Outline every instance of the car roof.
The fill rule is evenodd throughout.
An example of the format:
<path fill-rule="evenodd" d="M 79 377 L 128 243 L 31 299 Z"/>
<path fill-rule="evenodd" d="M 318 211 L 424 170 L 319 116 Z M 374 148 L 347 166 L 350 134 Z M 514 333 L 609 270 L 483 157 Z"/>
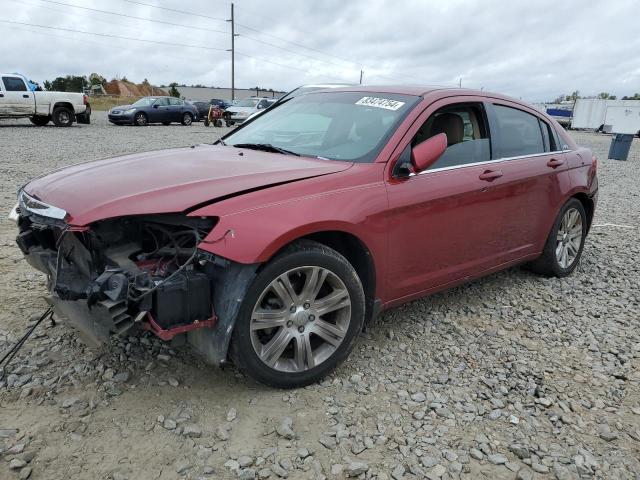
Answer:
<path fill-rule="evenodd" d="M 331 88 L 330 92 L 350 92 L 403 94 L 423 97 L 432 94 L 443 97 L 455 95 L 468 96 L 478 96 L 496 98 L 501 98 L 522 103 L 522 101 L 500 94 L 480 90 L 452 87 L 430 86 L 406 85 L 356 85 L 358 86 Z M 312 91 L 310 94 L 316 93 Z M 321 91 L 316 92 L 321 93 Z"/>

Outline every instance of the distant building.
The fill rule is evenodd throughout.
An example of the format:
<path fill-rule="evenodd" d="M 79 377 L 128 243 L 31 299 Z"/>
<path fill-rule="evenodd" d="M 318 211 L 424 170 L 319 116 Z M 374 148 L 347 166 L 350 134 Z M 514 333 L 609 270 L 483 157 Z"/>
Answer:
<path fill-rule="evenodd" d="M 188 87 L 183 87 L 177 86 L 180 96 L 187 100 L 196 101 L 204 101 L 208 102 L 212 99 L 219 99 L 231 101 L 231 88 Z M 287 93 L 280 91 L 259 90 L 253 89 L 243 89 L 235 88 L 235 99 L 241 99 L 248 98 L 253 96 L 257 96 L 271 98 L 277 98 Z M 170 87 L 162 87 L 163 90 L 168 93 Z"/>

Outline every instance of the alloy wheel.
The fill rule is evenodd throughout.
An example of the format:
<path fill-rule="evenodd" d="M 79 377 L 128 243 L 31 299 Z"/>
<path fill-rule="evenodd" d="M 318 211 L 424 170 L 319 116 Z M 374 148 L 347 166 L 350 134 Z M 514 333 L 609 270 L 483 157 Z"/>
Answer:
<path fill-rule="evenodd" d="M 582 218 L 579 211 L 575 208 L 570 208 L 565 212 L 558 230 L 556 240 L 556 248 L 555 253 L 557 261 L 561 268 L 566 269 L 572 266 L 578 256 L 582 242 L 583 230 L 583 225 Z"/>
<path fill-rule="evenodd" d="M 288 271 L 274 279 L 263 291 L 253 309 L 250 324 L 251 342 L 255 352 L 263 363 L 276 370 L 286 372 L 303 372 L 319 365 L 334 354 L 346 337 L 351 319 L 351 299 L 345 284 L 336 274 L 325 268 L 317 266 L 303 266 Z"/>

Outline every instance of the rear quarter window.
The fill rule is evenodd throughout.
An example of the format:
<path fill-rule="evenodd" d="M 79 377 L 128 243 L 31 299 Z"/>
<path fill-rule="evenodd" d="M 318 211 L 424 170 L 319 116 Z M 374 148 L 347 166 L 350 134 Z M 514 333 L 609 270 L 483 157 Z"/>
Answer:
<path fill-rule="evenodd" d="M 518 109 L 501 105 L 494 105 L 493 107 L 497 123 L 497 135 L 492 135 L 494 141 L 497 158 L 505 158 L 531 155 L 545 152 L 545 144 L 538 117 Z"/>

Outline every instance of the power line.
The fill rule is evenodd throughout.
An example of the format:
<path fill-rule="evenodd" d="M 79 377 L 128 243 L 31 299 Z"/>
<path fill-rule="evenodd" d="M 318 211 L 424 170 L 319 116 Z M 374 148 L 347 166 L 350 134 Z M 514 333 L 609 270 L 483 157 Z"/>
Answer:
<path fill-rule="evenodd" d="M 318 53 L 325 56 L 333 58 L 351 65 L 357 65 L 359 69 L 375 70 L 374 68 L 349 59 L 332 54 L 327 53 L 319 49 L 313 48 L 260 30 L 249 25 L 235 22 L 236 26 L 255 32 L 261 35 L 275 39 L 285 43 L 290 44 L 302 49 Z M 195 12 L 169 8 L 156 5 L 135 0 L 121 0 L 125 2 L 177 13 L 219 21 L 226 21 L 226 19 L 205 15 Z M 242 37 L 293 53 L 296 53 L 283 47 L 279 47 L 256 38 L 242 35 Z M 372 74 L 374 77 L 385 78 L 396 82 L 398 81 L 403 82 L 406 80 L 389 76 Z M 408 75 L 403 75 L 407 78 L 414 79 L 423 85 L 424 79 Z M 325 60 L 318 59 L 317 57 L 310 57 L 308 58 L 326 63 L 330 63 Z M 261 16 L 260 14 L 251 14 L 255 16 Z M 337 66 L 334 62 L 330 64 Z"/>
<path fill-rule="evenodd" d="M 279 66 L 291 69 L 296 70 L 309 74 L 311 74 L 311 72 L 302 68 L 295 67 L 290 65 L 283 64 L 260 58 L 243 53 L 236 50 L 236 55 L 237 55 L 256 60 L 260 62 L 263 62 Z"/>
<path fill-rule="evenodd" d="M 0 19 L 0 23 L 4 23 L 13 25 L 42 28 L 50 30 L 70 32 L 109 38 L 143 42 L 146 43 L 157 44 L 169 46 L 192 48 L 216 51 L 227 51 L 227 49 L 169 42 L 154 40 L 136 38 L 124 36 L 85 31 L 61 27 L 57 27 L 35 24 L 5 20 Z M 236 52 L 237 55 L 256 60 L 262 62 L 300 71 L 310 74 L 311 72 L 300 68 L 260 58 L 241 52 Z"/>
<path fill-rule="evenodd" d="M 125 14 L 82 6 L 66 3 L 54 0 L 37 0 L 37 1 L 80 9 L 93 12 L 122 17 L 149 22 L 173 26 L 191 29 L 195 29 L 205 31 L 227 35 L 229 32 L 207 28 L 152 19 Z M 241 37 L 263 44 L 309 59 L 335 66 L 345 68 L 342 65 L 322 59 L 310 57 L 308 55 L 296 52 L 292 50 L 252 37 L 245 35 Z M 131 3 L 142 3 L 131 0 Z M 293 67 L 287 67 L 289 68 L 300 69 Z M 152 4 L 143 4 L 150 6 Z"/>
<path fill-rule="evenodd" d="M 53 30 L 64 31 L 102 37 L 121 39 L 169 46 L 192 48 L 217 51 L 227 51 L 224 48 L 208 47 L 197 45 L 183 44 L 163 41 L 143 39 L 95 32 L 91 32 L 61 27 L 57 27 L 35 24 L 5 20 L 0 20 L 1 23 L 26 26 L 35 27 Z"/>
<path fill-rule="evenodd" d="M 305 46 L 291 41 L 259 30 L 248 25 L 241 24 L 236 22 L 236 25 L 241 27 L 258 33 L 296 46 L 303 49 L 316 52 L 326 56 L 335 58 L 347 63 L 355 65 L 359 65 L 359 63 L 330 54 L 324 52 L 320 50 Z M 133 4 L 140 5 L 171 12 L 218 21 L 227 21 L 227 19 L 201 14 L 196 12 L 170 8 L 134 0 L 122 0 L 122 1 Z M 250 38 L 255 41 L 261 41 L 247 36 L 246 38 Z"/>
<path fill-rule="evenodd" d="M 354 65 L 361 65 L 360 63 L 331 54 L 326 53 L 320 50 L 297 43 L 265 32 L 244 24 L 236 23 L 237 26 L 250 30 L 262 35 L 276 39 L 289 44 L 294 45 L 300 48 L 322 54 L 323 55 L 334 58 L 347 63 Z"/>
<path fill-rule="evenodd" d="M 132 19 L 161 24 L 186 28 L 222 34 L 226 34 L 229 32 L 207 28 L 164 21 L 135 16 L 121 13 L 103 10 L 87 7 L 66 3 L 54 0 L 39 0 L 37 1 L 53 4 L 75 8 L 104 14 L 123 17 Z"/>
<path fill-rule="evenodd" d="M 175 13 L 179 13 L 198 17 L 205 18 L 216 21 L 226 22 L 226 18 L 216 17 L 200 14 L 193 12 L 186 11 L 164 7 L 133 0 L 122 0 L 122 1 L 133 4 L 150 7 Z"/>
<path fill-rule="evenodd" d="M 5 27 L 18 30 L 21 29 L 32 34 L 40 35 L 71 41 L 78 42 L 77 38 L 63 35 L 57 35 L 53 33 L 39 31 L 20 25 L 8 25 Z M 186 61 L 199 61 L 202 59 L 190 56 L 186 56 L 182 52 L 180 56 L 162 52 L 163 57 Z M 107 43 L 106 41 L 90 40 L 84 39 L 82 43 L 113 47 L 113 43 Z M 16 1 L 25 1 L 23 0 L 13 0 Z"/>
<path fill-rule="evenodd" d="M 336 66 L 340 68 L 345 68 L 345 66 L 326 60 L 315 57 L 310 57 L 306 54 L 297 52 L 288 48 L 280 46 L 252 37 L 243 34 L 241 37 L 263 44 L 300 56 L 330 65 Z"/>

